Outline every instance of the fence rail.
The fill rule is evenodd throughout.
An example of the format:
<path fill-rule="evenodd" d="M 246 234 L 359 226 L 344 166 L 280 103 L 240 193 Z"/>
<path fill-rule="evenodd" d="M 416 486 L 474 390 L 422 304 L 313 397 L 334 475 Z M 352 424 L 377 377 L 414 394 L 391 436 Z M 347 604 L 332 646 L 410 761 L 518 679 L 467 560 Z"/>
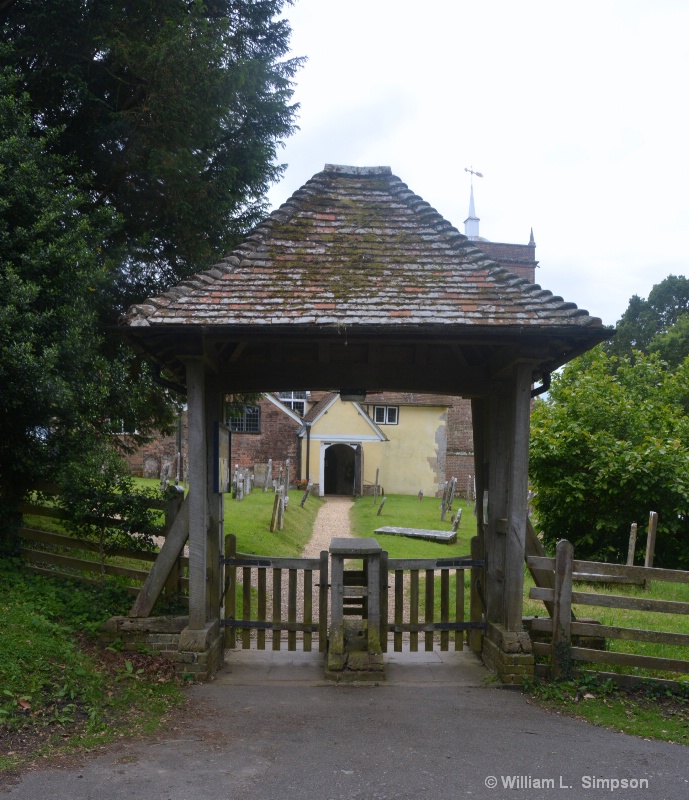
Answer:
<path fill-rule="evenodd" d="M 557 544 L 556 558 L 528 557 L 529 568 L 552 571 L 554 588 L 533 587 L 530 591 L 530 597 L 552 604 L 552 618 L 534 619 L 531 623 L 532 633 L 551 634 L 551 642 L 534 641 L 534 654 L 551 657 L 551 665 L 537 665 L 537 671 L 543 675 L 559 676 L 566 672 L 570 661 L 685 674 L 689 674 L 689 658 L 671 658 L 580 646 L 582 638 L 629 641 L 685 647 L 689 647 L 689 634 L 593 623 L 573 619 L 572 604 L 655 613 L 689 615 L 689 602 L 580 591 L 573 591 L 573 582 L 587 580 L 592 574 L 600 584 L 608 578 L 612 583 L 624 579 L 631 583 L 649 586 L 652 581 L 689 584 L 689 572 L 648 567 L 639 567 L 575 560 L 571 543 L 564 540 Z M 621 681 L 628 684 L 644 680 L 636 676 L 627 676 Z M 616 678 L 615 673 L 605 673 L 610 677 Z"/>
<path fill-rule="evenodd" d="M 63 533 L 59 533 L 32 526 L 22 526 L 19 530 L 22 543 L 22 554 L 32 571 L 46 576 L 73 579 L 96 583 L 103 574 L 128 579 L 127 592 L 137 597 L 153 566 L 159 553 L 125 548 L 109 549 L 102 564 L 97 543 Z M 34 499 L 20 503 L 19 509 L 23 515 L 36 518 L 39 526 L 42 518 L 52 521 L 68 520 L 69 516 L 65 510 L 48 502 L 42 503 Z M 189 587 L 188 572 L 188 558 L 181 555 L 166 584 L 166 592 L 177 596 L 181 602 L 186 602 Z M 149 508 L 166 512 L 166 530 L 172 523 L 181 503 L 175 501 L 153 500 L 149 504 Z M 42 496 L 58 497 L 61 489 L 55 484 L 42 483 L 34 489 Z M 123 559 L 132 561 L 134 565 L 128 566 L 111 562 Z M 98 518 L 104 523 L 120 521 Z"/>

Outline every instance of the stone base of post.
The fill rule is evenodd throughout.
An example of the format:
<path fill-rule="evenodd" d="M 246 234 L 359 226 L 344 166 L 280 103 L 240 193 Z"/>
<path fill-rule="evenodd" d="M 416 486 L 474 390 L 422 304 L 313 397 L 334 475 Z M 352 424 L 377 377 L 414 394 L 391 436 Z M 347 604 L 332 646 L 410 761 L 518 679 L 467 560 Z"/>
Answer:
<path fill-rule="evenodd" d="M 209 680 L 216 671 L 222 666 L 224 659 L 224 638 L 218 619 L 206 624 L 203 629 L 192 629 L 188 627 L 181 632 L 178 645 L 175 670 L 178 676 L 191 676 L 194 680 L 201 681 Z"/>
<path fill-rule="evenodd" d="M 534 679 L 534 659 L 531 640 L 527 631 L 514 632 L 506 630 L 501 624 L 489 623 L 483 641 L 482 656 L 485 666 L 496 674 L 501 682 L 508 685 L 521 685 L 525 679 Z"/>
<path fill-rule="evenodd" d="M 378 647 L 378 652 L 371 652 L 367 627 L 365 620 L 346 620 L 343 625 L 336 628 L 331 628 L 325 673 L 326 679 L 338 682 L 379 682 L 385 679 L 383 656 Z"/>

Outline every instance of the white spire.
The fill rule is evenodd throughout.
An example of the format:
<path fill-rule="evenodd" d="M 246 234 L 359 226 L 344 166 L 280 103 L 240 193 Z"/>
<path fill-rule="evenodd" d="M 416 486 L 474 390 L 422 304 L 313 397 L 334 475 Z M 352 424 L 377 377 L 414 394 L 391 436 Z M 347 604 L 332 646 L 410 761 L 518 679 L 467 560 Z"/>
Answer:
<path fill-rule="evenodd" d="M 465 229 L 465 235 L 471 240 L 475 240 L 479 239 L 479 225 L 480 219 L 476 216 L 474 203 L 473 184 L 472 184 L 470 193 L 469 214 L 468 218 L 464 221 Z"/>

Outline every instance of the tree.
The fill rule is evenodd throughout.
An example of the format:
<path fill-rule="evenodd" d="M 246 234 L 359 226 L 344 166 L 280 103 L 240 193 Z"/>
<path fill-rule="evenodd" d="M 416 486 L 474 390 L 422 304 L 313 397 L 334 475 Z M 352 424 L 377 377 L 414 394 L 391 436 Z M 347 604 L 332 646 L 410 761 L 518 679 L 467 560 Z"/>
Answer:
<path fill-rule="evenodd" d="M 538 523 L 546 542 L 552 545 L 561 537 L 571 540 L 579 558 L 619 562 L 625 558 L 631 522 L 643 523 L 652 509 L 660 514 L 656 560 L 659 566 L 689 567 L 689 418 L 687 414 L 687 380 L 689 376 L 689 359 L 672 373 L 659 358 L 637 353 L 635 360 L 610 357 L 600 347 L 567 365 L 560 374 L 554 376 L 548 398 L 537 401 L 532 414 L 530 477 L 536 493 L 535 506 Z"/>
<path fill-rule="evenodd" d="M 281 60 L 287 52 L 290 29 L 287 20 L 275 18 L 290 0 L 61 0 L 47 3 L 42 0 L 9 1 L 0 6 L 0 30 L 7 47 L 2 60 L 19 76 L 21 89 L 27 93 L 34 124 L 58 131 L 49 141 L 50 152 L 70 158 L 71 174 L 89 177 L 92 204 L 116 210 L 122 223 L 110 236 L 108 246 L 121 248 L 118 279 L 97 298 L 102 313 L 110 322 L 130 304 L 172 285 L 224 255 L 243 233 L 266 214 L 265 191 L 285 168 L 275 162 L 278 144 L 293 131 L 296 107 L 290 104 L 293 77 L 301 59 Z"/>
<path fill-rule="evenodd" d="M 683 276 L 670 275 L 652 288 L 647 300 L 635 295 L 631 298 L 628 307 L 618 322 L 616 335 L 604 346 L 609 354 L 619 356 L 631 356 L 633 351 L 650 352 L 666 352 L 676 367 L 689 353 L 689 347 L 680 352 L 683 347 L 682 340 L 689 344 L 684 334 L 677 333 L 668 345 L 663 341 L 666 335 L 679 324 L 686 325 L 686 318 L 689 312 L 689 280 Z"/>
<path fill-rule="evenodd" d="M 99 244 L 111 231 L 115 219 L 108 209 L 92 209 L 88 197 L 64 171 L 65 159 L 47 152 L 48 134 L 43 138 L 35 137 L 24 100 L 14 94 L 12 79 L 0 74 L 0 323 L 0 459 L 0 481 L 5 495 L 12 494 L 32 479 L 50 473 L 68 449 L 81 440 L 92 427 L 90 420 L 101 403 L 103 389 L 96 377 L 106 366 L 98 352 L 98 337 L 92 296 L 99 291 L 109 267 Z"/>
<path fill-rule="evenodd" d="M 94 448 L 113 443 L 113 431 L 120 429 L 123 419 L 137 419 L 142 434 L 165 418 L 169 405 L 146 377 L 131 381 L 142 364 L 120 346 L 121 358 L 106 358 L 106 343 L 94 300 L 108 285 L 116 271 L 113 259 L 101 245 L 118 223 L 112 209 L 92 206 L 88 189 L 72 178 L 66 158 L 50 152 L 51 131 L 37 132 L 27 108 L 28 100 L 17 92 L 15 77 L 0 71 L 0 342 L 0 507 L 0 539 L 8 539 L 19 524 L 16 503 L 38 479 L 54 480 L 66 462 L 84 462 Z"/>

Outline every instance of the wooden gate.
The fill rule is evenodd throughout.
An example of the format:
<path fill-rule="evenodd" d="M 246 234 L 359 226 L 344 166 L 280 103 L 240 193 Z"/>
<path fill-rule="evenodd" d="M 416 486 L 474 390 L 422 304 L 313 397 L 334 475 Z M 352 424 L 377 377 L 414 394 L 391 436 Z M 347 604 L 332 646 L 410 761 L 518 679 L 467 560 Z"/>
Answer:
<path fill-rule="evenodd" d="M 463 650 L 465 637 L 472 631 L 481 632 L 486 628 L 480 597 L 480 576 L 485 566 L 484 560 L 468 556 L 445 559 L 390 559 L 383 553 L 381 571 L 390 577 L 381 583 L 388 588 L 381 592 L 381 619 L 386 629 L 381 637 L 382 650 L 387 651 L 391 634 L 394 652 L 401 652 L 408 637 L 409 651 L 419 651 L 419 634 L 423 635 L 423 650 L 430 651 L 438 648 L 442 651 L 449 651 L 451 642 L 454 650 Z M 469 569 L 470 581 L 464 579 Z"/>
<path fill-rule="evenodd" d="M 317 635 L 319 651 L 325 652 L 327 641 L 328 607 L 328 552 L 323 550 L 318 559 L 269 557 L 260 557 L 237 553 L 235 535 L 227 535 L 225 542 L 225 570 L 224 603 L 226 617 L 223 622 L 225 629 L 225 647 L 232 649 L 239 644 L 242 649 L 253 648 L 265 650 L 270 632 L 270 649 L 279 651 L 286 638 L 287 650 L 296 650 L 298 637 L 302 642 L 303 651 L 310 652 L 313 647 L 313 634 Z M 268 597 L 270 596 L 270 619 L 268 615 Z M 314 618 L 314 609 L 318 610 L 317 619 Z M 314 604 L 314 587 L 316 599 Z"/>
<path fill-rule="evenodd" d="M 226 536 L 224 606 L 225 646 L 231 649 L 235 647 L 280 650 L 286 640 L 288 650 L 296 650 L 300 641 L 303 651 L 312 652 L 314 634 L 318 639 L 317 649 L 326 652 L 329 623 L 329 552 L 322 551 L 319 558 L 289 558 L 254 556 L 236 552 L 236 536 Z M 473 631 L 472 649 L 480 649 L 480 635 L 485 626 L 480 587 L 485 561 L 471 556 L 446 559 L 390 559 L 384 551 L 381 560 L 380 592 L 381 644 L 384 653 L 391 647 L 399 653 L 406 645 L 413 653 L 420 649 L 419 640 L 421 635 L 422 650 L 460 650 Z M 361 615 L 360 606 L 344 613 L 351 616 Z"/>

